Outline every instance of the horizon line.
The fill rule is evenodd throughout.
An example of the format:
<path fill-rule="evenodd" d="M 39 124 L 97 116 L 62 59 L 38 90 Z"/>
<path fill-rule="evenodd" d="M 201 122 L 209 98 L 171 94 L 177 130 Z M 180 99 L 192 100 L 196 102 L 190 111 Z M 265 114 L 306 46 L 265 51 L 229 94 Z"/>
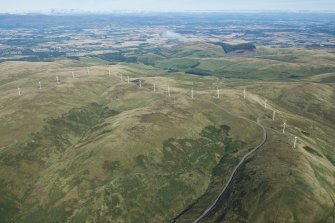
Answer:
<path fill-rule="evenodd" d="M 97 14 L 95 15 L 118 14 L 142 14 L 159 13 L 163 13 L 167 14 L 172 13 L 298 13 L 302 13 L 300 14 L 307 13 L 305 14 L 312 13 L 321 13 L 330 14 L 335 13 L 335 10 L 277 10 L 273 9 L 247 10 L 239 10 L 237 9 L 225 10 L 177 10 L 122 10 L 99 11 L 99 10 L 95 11 L 91 11 L 74 9 L 51 9 L 47 10 L 27 11 L 16 11 L 0 12 L 0 14 L 19 15 L 39 14 L 42 15 L 79 15 L 88 14 L 92 15 Z"/>

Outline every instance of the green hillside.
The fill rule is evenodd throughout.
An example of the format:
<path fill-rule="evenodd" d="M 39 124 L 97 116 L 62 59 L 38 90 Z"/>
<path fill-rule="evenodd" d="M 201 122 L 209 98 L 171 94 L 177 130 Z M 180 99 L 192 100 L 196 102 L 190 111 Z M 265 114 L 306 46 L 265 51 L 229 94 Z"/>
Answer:
<path fill-rule="evenodd" d="M 335 154 L 334 147 L 335 123 L 334 85 L 331 78 L 334 71 L 333 54 L 321 51 L 314 54 L 296 49 L 271 49 L 259 46 L 253 55 L 240 56 L 226 55 L 219 46 L 208 44 L 185 45 L 175 49 L 162 49 L 159 58 L 152 55 L 142 61 L 109 65 L 110 59 L 82 58 L 78 60 L 60 60 L 53 62 L 5 62 L 0 64 L 0 192 L 0 220 L 4 222 L 192 222 L 211 205 L 228 181 L 234 169 L 241 159 L 246 158 L 212 211 L 200 222 L 335 222 Z M 205 70 L 207 75 L 192 75 L 191 69 Z M 285 134 L 281 133 L 284 120 L 288 125 Z M 265 133 L 267 137 L 263 146 L 257 149 Z M 275 121 L 271 120 L 273 108 L 277 111 Z M 294 135 L 298 137 L 297 147 L 293 148 Z M 267 110 L 264 107 L 264 99 L 268 100 Z M 150 60 L 150 64 L 143 65 L 144 60 Z M 37 88 L 39 80 L 42 84 L 42 89 Z M 255 153 L 245 156 L 256 147 Z M 21 89 L 22 95 L 18 95 L 17 87 Z M 242 97 L 246 87 L 246 100 Z M 171 97 L 166 93 L 169 86 Z M 221 92 L 217 98 L 217 87 Z M 61 83 L 56 83 L 56 75 Z M 314 57 L 322 58 L 315 62 Z M 71 71 L 76 74 L 73 80 Z"/>

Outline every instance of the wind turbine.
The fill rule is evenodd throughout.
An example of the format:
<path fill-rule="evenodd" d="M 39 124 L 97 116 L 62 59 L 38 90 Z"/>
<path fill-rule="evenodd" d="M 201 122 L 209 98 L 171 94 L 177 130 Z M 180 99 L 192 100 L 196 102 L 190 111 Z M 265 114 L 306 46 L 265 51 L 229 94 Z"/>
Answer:
<path fill-rule="evenodd" d="M 294 139 L 294 143 L 293 147 L 296 148 L 297 141 L 298 137 L 296 135 Z"/>
<path fill-rule="evenodd" d="M 286 125 L 286 121 L 284 121 L 283 126 L 283 131 L 282 131 L 284 135 L 285 133 Z"/>
<path fill-rule="evenodd" d="M 140 89 L 142 86 L 142 80 L 139 80 L 140 84 Z"/>
<path fill-rule="evenodd" d="M 21 90 L 22 89 L 18 88 L 18 95 L 21 96 Z"/>
<path fill-rule="evenodd" d="M 194 91 L 192 87 L 191 94 L 191 98 L 194 99 Z"/>
<path fill-rule="evenodd" d="M 217 90 L 217 98 L 220 98 L 220 91 L 218 87 Z"/>
<path fill-rule="evenodd" d="M 245 100 L 246 98 L 246 89 L 244 87 L 243 96 Z"/>
<path fill-rule="evenodd" d="M 38 85 L 39 83 L 39 88 L 41 91 L 42 87 L 41 82 L 39 80 Z"/>
<path fill-rule="evenodd" d="M 273 119 L 272 117 L 273 121 L 275 120 L 276 112 L 277 111 L 273 110 Z"/>
<path fill-rule="evenodd" d="M 156 92 L 156 84 L 154 82 L 153 86 L 154 88 L 154 92 Z"/>

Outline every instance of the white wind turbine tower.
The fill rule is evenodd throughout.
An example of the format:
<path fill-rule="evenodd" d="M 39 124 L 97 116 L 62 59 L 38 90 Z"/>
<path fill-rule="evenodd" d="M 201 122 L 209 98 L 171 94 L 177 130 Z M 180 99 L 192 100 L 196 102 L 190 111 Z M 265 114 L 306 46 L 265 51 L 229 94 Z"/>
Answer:
<path fill-rule="evenodd" d="M 142 80 L 139 80 L 140 84 L 140 89 L 142 86 Z"/>
<path fill-rule="evenodd" d="M 21 96 L 21 90 L 22 89 L 18 88 L 18 95 Z"/>
<path fill-rule="evenodd" d="M 156 84 L 155 83 L 153 84 L 154 92 L 156 92 Z"/>
<path fill-rule="evenodd" d="M 282 131 L 284 135 L 285 133 L 286 125 L 286 121 L 284 121 L 283 126 L 283 131 Z"/>
<path fill-rule="evenodd" d="M 192 87 L 191 94 L 191 98 L 194 99 L 194 91 Z"/>
<path fill-rule="evenodd" d="M 218 87 L 217 90 L 217 98 L 220 98 L 220 91 Z"/>
<path fill-rule="evenodd" d="M 273 121 L 275 120 L 276 112 L 277 111 L 273 110 L 273 119 L 272 117 Z"/>
<path fill-rule="evenodd" d="M 38 85 L 39 83 L 39 88 L 41 91 L 42 87 L 41 82 L 39 80 Z"/>
<path fill-rule="evenodd" d="M 109 74 L 108 72 L 110 78 L 111 74 L 111 70 L 110 69 L 108 70 Z"/>
<path fill-rule="evenodd" d="M 243 96 L 245 100 L 246 98 L 246 89 L 244 87 Z"/>
<path fill-rule="evenodd" d="M 294 140 L 294 144 L 293 147 L 296 148 L 297 140 L 298 137 L 295 136 Z"/>

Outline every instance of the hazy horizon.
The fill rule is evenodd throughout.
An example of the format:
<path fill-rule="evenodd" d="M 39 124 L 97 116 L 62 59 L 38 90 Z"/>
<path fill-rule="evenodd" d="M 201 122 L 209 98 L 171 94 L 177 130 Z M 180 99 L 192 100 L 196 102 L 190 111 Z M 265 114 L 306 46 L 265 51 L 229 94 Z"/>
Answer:
<path fill-rule="evenodd" d="M 71 1 L 63 0 L 56 0 L 52 2 L 46 2 L 42 0 L 34 0 L 23 2 L 21 0 L 3 1 L 0 9 L 0 13 L 26 13 L 33 12 L 48 13 L 57 11 L 74 12 L 88 12 L 92 13 L 115 12 L 123 12 L 127 11 L 136 12 L 144 11 L 153 12 L 177 12 L 212 11 L 300 11 L 323 12 L 335 12 L 335 1 L 329 0 L 297 0 L 293 2 L 288 0 L 275 1 L 257 0 L 251 3 L 247 0 L 237 0 L 233 2 L 216 0 L 201 1 L 199 0 L 172 0 L 168 1 L 158 0 L 140 0 L 136 1 L 126 0 L 116 0 L 107 2 L 102 0 L 81 0 L 83 1 L 75 0 Z"/>

